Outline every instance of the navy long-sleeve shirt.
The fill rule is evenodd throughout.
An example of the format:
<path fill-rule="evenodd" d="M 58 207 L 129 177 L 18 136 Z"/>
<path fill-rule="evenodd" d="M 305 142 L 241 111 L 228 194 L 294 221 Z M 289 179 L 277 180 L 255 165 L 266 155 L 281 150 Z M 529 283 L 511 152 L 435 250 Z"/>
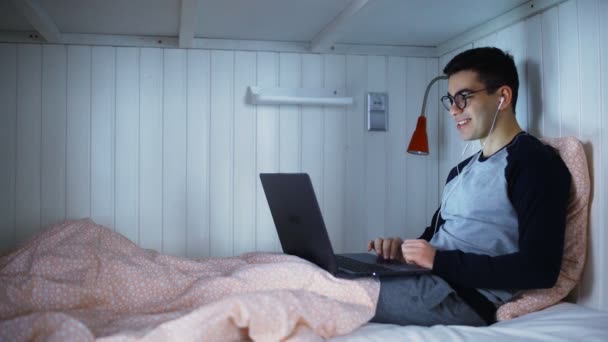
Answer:
<path fill-rule="evenodd" d="M 491 302 L 498 304 L 509 299 L 518 289 L 551 288 L 555 283 L 559 274 L 563 253 L 566 213 L 571 179 L 569 171 L 555 150 L 523 131 L 503 148 L 486 159 L 478 152 L 451 170 L 445 187 L 441 208 L 435 214 L 431 224 L 420 237 L 431 243 L 437 250 L 432 271 L 459 289 L 475 289 Z"/>

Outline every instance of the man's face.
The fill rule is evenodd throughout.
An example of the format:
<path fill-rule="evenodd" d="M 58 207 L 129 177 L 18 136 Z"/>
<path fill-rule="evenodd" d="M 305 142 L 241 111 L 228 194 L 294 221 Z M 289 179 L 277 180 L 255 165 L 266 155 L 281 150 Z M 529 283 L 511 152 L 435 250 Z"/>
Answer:
<path fill-rule="evenodd" d="M 466 105 L 464 109 L 460 109 L 454 102 L 452 105 L 450 111 L 457 129 L 462 139 L 466 141 L 480 139 L 484 139 L 488 136 L 499 102 L 499 92 L 493 92 L 497 89 L 489 89 L 494 94 L 488 94 L 488 91 L 478 91 L 487 87 L 478 80 L 477 73 L 473 71 L 464 70 L 456 73 L 449 77 L 448 84 L 448 92 L 452 97 L 462 93 L 466 98 Z M 468 96 L 465 95 L 476 92 Z"/>

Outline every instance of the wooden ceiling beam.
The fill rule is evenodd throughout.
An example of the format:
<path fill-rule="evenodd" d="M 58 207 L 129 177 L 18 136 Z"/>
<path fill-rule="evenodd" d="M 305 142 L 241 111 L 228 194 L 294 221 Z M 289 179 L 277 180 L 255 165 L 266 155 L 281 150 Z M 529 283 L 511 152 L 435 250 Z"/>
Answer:
<path fill-rule="evenodd" d="M 199 0 L 182 0 L 181 3 L 180 24 L 179 31 L 179 48 L 191 48 L 193 44 L 194 36 L 196 28 L 196 23 L 198 16 L 198 11 L 199 7 L 198 4 Z"/>
<path fill-rule="evenodd" d="M 40 5 L 38 1 L 30 0 L 11 0 L 16 8 L 28 21 L 46 42 L 51 43 L 62 43 L 62 35 L 55 23 L 44 9 Z"/>
<path fill-rule="evenodd" d="M 319 53 L 329 52 L 343 33 L 343 28 L 352 17 L 364 7 L 375 0 L 353 0 L 340 14 L 317 34 L 311 41 L 311 51 Z"/>

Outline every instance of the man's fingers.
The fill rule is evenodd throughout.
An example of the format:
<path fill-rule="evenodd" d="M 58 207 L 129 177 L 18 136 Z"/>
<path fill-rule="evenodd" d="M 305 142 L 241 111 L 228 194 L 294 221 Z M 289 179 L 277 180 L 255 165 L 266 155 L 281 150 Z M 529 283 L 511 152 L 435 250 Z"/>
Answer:
<path fill-rule="evenodd" d="M 396 260 L 399 259 L 400 255 L 402 254 L 400 249 L 401 245 L 401 240 L 396 238 L 392 240 L 390 250 L 390 259 Z"/>
<path fill-rule="evenodd" d="M 425 268 L 432 269 L 435 256 L 435 248 L 425 240 L 419 240 L 415 241 L 405 241 L 402 245 L 402 252 L 406 261 L 406 262 L 415 264 Z"/>
<path fill-rule="evenodd" d="M 415 263 L 413 259 L 414 259 L 412 254 L 410 250 L 408 250 L 404 247 L 403 246 L 402 251 L 403 257 L 406 263 L 409 264 L 413 264 Z"/>
<path fill-rule="evenodd" d="M 377 238 L 374 242 L 374 248 L 377 255 L 381 256 L 382 254 L 382 245 L 383 239 L 379 238 Z"/>
<path fill-rule="evenodd" d="M 391 246 L 393 239 L 390 238 L 383 241 L 382 249 L 383 253 L 383 256 L 385 259 L 390 258 L 391 252 Z"/>
<path fill-rule="evenodd" d="M 417 258 L 419 254 L 420 248 L 416 247 L 412 247 L 411 245 L 406 245 L 407 244 L 402 244 L 402 250 L 403 256 L 407 263 L 412 265 Z"/>
<path fill-rule="evenodd" d="M 381 238 L 377 238 L 374 240 L 370 240 L 367 246 L 369 251 L 374 251 L 377 255 L 385 258 L 386 259 L 401 259 L 402 253 L 400 248 L 403 248 L 403 241 L 399 238 L 387 238 L 385 239 Z"/>
<path fill-rule="evenodd" d="M 404 245 L 411 246 L 423 246 L 426 242 L 426 240 L 421 240 L 417 239 L 415 240 L 404 240 L 403 243 Z"/>

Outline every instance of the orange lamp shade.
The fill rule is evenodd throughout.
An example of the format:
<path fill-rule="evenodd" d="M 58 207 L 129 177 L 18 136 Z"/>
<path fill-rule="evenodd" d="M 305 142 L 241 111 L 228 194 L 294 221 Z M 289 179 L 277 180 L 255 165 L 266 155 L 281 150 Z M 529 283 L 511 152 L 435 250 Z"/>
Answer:
<path fill-rule="evenodd" d="M 416 127 L 409 144 L 407 150 L 407 152 L 418 155 L 428 155 L 429 153 L 428 139 L 426 129 L 426 117 L 421 115 L 418 119 Z"/>

